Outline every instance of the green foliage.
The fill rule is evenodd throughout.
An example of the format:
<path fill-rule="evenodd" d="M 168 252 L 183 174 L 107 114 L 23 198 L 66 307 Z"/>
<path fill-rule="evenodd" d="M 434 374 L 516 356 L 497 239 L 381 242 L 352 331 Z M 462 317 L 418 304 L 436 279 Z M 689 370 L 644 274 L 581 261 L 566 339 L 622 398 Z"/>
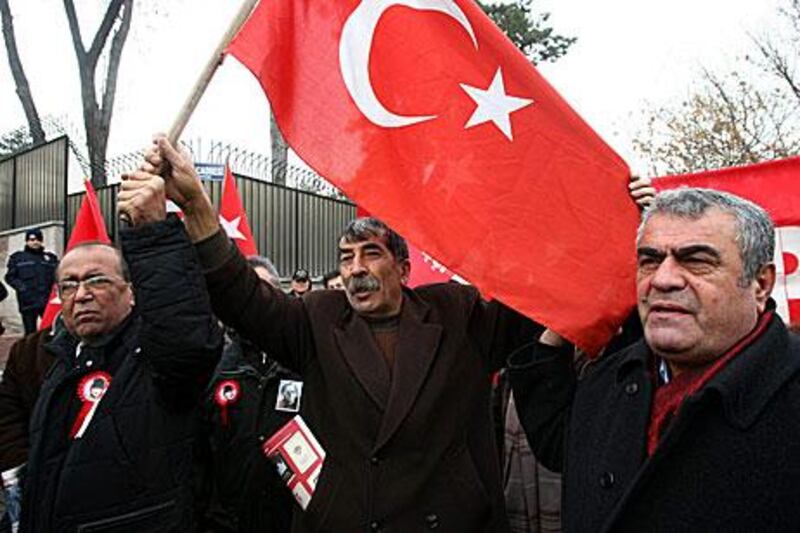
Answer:
<path fill-rule="evenodd" d="M 533 13 L 532 8 L 533 0 L 517 0 L 513 3 L 486 3 L 476 0 L 485 13 L 494 21 L 509 38 L 532 62 L 554 61 L 564 56 L 567 52 L 570 46 L 576 42 L 577 37 L 567 37 L 554 33 L 554 29 L 548 25 L 550 13 Z"/>

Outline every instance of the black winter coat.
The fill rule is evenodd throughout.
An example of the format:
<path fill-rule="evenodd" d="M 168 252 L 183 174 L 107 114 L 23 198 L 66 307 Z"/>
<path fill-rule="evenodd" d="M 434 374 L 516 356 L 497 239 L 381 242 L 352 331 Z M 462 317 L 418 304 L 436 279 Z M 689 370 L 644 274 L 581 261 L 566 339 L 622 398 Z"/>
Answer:
<path fill-rule="evenodd" d="M 277 410 L 277 396 L 281 380 L 302 381 L 298 375 L 283 368 L 260 350 L 234 333 L 216 370 L 206 394 L 206 413 L 209 430 L 212 482 L 211 501 L 207 512 L 208 528 L 218 533 L 225 532 L 282 533 L 290 530 L 295 499 L 278 474 L 274 463 L 265 456 L 262 450 L 262 444 L 298 412 Z M 223 407 L 216 398 L 220 388 L 232 383 L 239 387 L 236 400 Z"/>
<path fill-rule="evenodd" d="M 59 262 L 58 257 L 53 253 L 41 250 L 26 249 L 13 253 L 8 260 L 5 280 L 16 292 L 18 307 L 21 312 L 36 309 L 45 309 L 55 278 L 55 272 Z"/>
<path fill-rule="evenodd" d="M 64 332 L 47 345 L 58 358 L 41 389 L 31 423 L 31 447 L 23 497 L 22 531 L 35 533 L 85 531 L 187 532 L 193 530 L 192 473 L 192 448 L 199 418 L 202 389 L 210 376 L 221 350 L 221 334 L 213 317 L 195 255 L 179 221 L 171 220 L 121 232 L 123 250 L 130 267 L 136 298 L 135 312 L 103 344 L 84 346 L 76 358 L 76 340 Z M 111 383 L 83 437 L 72 440 L 67 436 L 75 417 L 76 388 L 83 377 L 100 369 L 112 374 Z"/>
<path fill-rule="evenodd" d="M 564 529 L 574 532 L 618 531 L 703 531 L 800 532 L 800 338 L 788 333 L 781 319 L 775 316 L 764 333 L 726 365 L 704 388 L 687 398 L 651 458 L 646 455 L 646 436 L 654 387 L 649 368 L 650 352 L 643 340 L 589 367 L 579 382 L 575 380 L 569 355 L 539 344 L 511 357 L 510 375 L 519 414 L 536 457 L 551 469 L 564 470 Z"/>

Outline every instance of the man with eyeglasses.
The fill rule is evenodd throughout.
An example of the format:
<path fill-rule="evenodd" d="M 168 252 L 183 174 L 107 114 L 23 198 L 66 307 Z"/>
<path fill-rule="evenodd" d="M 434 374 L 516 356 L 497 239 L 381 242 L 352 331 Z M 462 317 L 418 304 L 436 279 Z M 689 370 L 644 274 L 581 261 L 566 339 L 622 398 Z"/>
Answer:
<path fill-rule="evenodd" d="M 37 327 L 37 319 L 42 317 L 53 284 L 55 271 L 58 265 L 58 258 L 56 254 L 45 250 L 42 231 L 37 228 L 26 230 L 24 250 L 13 253 L 8 260 L 5 280 L 16 292 L 18 307 L 23 323 L 25 335 L 35 332 Z"/>
<path fill-rule="evenodd" d="M 57 286 L 64 319 L 72 330 L 59 332 L 46 346 L 56 359 L 39 393 L 30 424 L 30 449 L 24 482 L 21 531 L 193 531 L 192 457 L 203 392 L 221 350 L 221 333 L 210 311 L 201 271 L 179 219 L 137 219 L 134 227 L 121 230 L 122 252 L 107 244 L 87 242 L 67 252 L 57 271 Z"/>

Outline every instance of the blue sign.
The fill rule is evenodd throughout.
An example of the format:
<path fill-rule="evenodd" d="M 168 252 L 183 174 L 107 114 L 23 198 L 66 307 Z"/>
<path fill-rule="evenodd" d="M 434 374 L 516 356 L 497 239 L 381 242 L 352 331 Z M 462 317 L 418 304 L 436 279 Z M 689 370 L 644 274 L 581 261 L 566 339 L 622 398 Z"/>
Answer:
<path fill-rule="evenodd" d="M 201 180 L 218 181 L 222 181 L 224 177 L 224 170 L 225 166 L 223 164 L 213 163 L 195 163 L 195 167 Z"/>

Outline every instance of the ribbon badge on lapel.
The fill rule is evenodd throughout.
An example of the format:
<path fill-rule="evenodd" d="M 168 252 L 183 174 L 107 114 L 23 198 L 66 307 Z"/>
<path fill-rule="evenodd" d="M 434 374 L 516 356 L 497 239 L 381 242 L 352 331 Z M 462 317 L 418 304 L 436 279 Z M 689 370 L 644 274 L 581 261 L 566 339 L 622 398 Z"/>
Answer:
<path fill-rule="evenodd" d="M 81 402 L 81 408 L 70 432 L 70 439 L 78 439 L 82 437 L 93 417 L 101 400 L 110 386 L 111 381 L 111 377 L 108 373 L 101 371 L 97 371 L 89 374 L 80 381 L 77 388 L 77 393 L 78 397 Z"/>
<path fill-rule="evenodd" d="M 228 417 L 228 406 L 236 403 L 239 399 L 241 391 L 239 383 L 235 380 L 226 380 L 219 383 L 216 388 L 214 396 L 215 403 L 220 407 L 220 418 L 223 426 L 227 426 L 229 422 Z"/>

